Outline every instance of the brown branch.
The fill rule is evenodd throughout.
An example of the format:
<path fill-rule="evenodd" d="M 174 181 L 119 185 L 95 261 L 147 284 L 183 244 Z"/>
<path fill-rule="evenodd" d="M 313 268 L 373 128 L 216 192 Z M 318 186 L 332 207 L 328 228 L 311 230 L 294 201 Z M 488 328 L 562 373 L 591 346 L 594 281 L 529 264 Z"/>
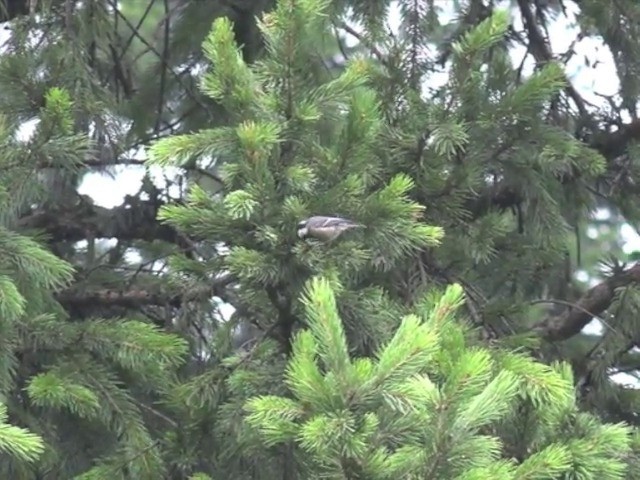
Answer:
<path fill-rule="evenodd" d="M 385 56 L 375 45 L 368 41 L 365 37 L 350 26 L 344 22 L 339 22 L 333 26 L 343 30 L 355 38 L 373 54 L 383 65 L 387 65 Z"/>
<path fill-rule="evenodd" d="M 161 240 L 181 245 L 183 241 L 180 236 L 172 227 L 160 223 L 156 218 L 159 206 L 157 202 L 134 199 L 134 204 L 127 202 L 120 206 L 110 209 L 98 206 L 81 197 L 80 201 L 74 205 L 61 205 L 54 209 L 42 209 L 31 212 L 19 220 L 19 227 L 26 229 L 37 229 L 45 231 L 54 242 L 64 241 L 71 242 L 83 240 L 89 237 L 96 238 L 116 238 L 122 240 Z"/>
<path fill-rule="evenodd" d="M 634 120 L 628 124 L 623 125 L 620 129 L 614 132 L 602 132 L 596 133 L 590 143 L 590 146 L 600 152 L 607 160 L 612 160 L 624 154 L 629 146 L 632 142 L 640 140 L 640 120 Z"/>
<path fill-rule="evenodd" d="M 149 1 L 146 8 L 135 27 L 131 26 L 132 30 L 131 34 L 125 43 L 121 50 L 120 56 L 117 60 L 123 60 L 125 56 L 128 49 L 131 45 L 136 36 L 136 33 L 139 31 L 150 12 L 155 2 L 153 1 Z M 118 16 L 116 13 L 115 18 L 117 23 Z"/>
<path fill-rule="evenodd" d="M 517 0 L 517 2 L 523 18 L 523 22 L 527 30 L 530 43 L 529 48 L 537 63 L 542 65 L 553 60 L 553 55 L 548 42 L 541 30 L 530 8 L 530 2 L 527 0 Z M 567 77 L 565 78 L 566 84 L 565 91 L 573 100 L 577 107 L 580 114 L 585 120 L 590 117 L 587 110 L 585 102 L 580 95 L 575 89 Z"/>
<path fill-rule="evenodd" d="M 292 336 L 294 325 L 299 321 L 293 312 L 291 306 L 291 300 L 280 294 L 277 287 L 271 286 L 266 286 L 265 290 L 272 304 L 278 312 L 278 318 L 270 332 L 273 332 L 273 336 L 283 349 L 287 356 L 291 354 L 292 348 Z"/>
<path fill-rule="evenodd" d="M 97 156 L 92 156 L 84 159 L 80 162 L 74 165 L 73 167 L 78 168 L 85 167 L 101 169 L 116 166 L 124 166 L 131 165 L 142 166 L 146 165 L 146 161 L 142 159 L 138 159 L 125 157 L 117 157 L 113 159 L 104 159 Z M 41 160 L 37 160 L 33 165 L 35 169 L 66 169 L 70 168 L 69 166 L 55 163 L 49 159 L 43 159 Z M 16 168 L 24 167 L 25 162 L 16 161 L 4 163 L 0 168 L 0 171 L 6 172 Z"/>
<path fill-rule="evenodd" d="M 113 306 L 132 309 L 147 306 L 161 306 L 179 308 L 186 302 L 193 300 L 206 299 L 216 296 L 221 297 L 226 297 L 224 290 L 236 280 L 232 274 L 224 274 L 215 279 L 207 285 L 201 288 L 191 289 L 187 292 L 181 292 L 169 294 L 160 290 L 155 290 L 140 288 L 132 288 L 127 290 L 107 289 L 86 290 L 73 288 L 56 293 L 56 298 L 63 306 L 77 308 Z"/>
<path fill-rule="evenodd" d="M 100 168 L 113 166 L 126 165 L 132 165 L 141 166 L 146 165 L 146 161 L 142 159 L 138 159 L 125 157 L 118 157 L 113 159 L 113 161 L 109 160 L 104 160 L 97 157 L 91 157 L 82 160 L 82 165 L 86 167 L 96 167 Z"/>
<path fill-rule="evenodd" d="M 533 331 L 552 341 L 565 340 L 579 333 L 594 317 L 599 316 L 611 305 L 617 288 L 640 282 L 640 262 L 626 271 L 616 274 L 590 289 L 577 301 L 575 306 L 570 307 L 561 314 L 544 319 L 534 327 Z"/>
<path fill-rule="evenodd" d="M 157 105 L 156 125 L 155 123 L 154 131 L 159 131 L 163 115 L 163 109 L 166 102 L 165 98 L 166 80 L 166 71 L 171 68 L 169 62 L 169 57 L 170 47 L 169 43 L 170 37 L 170 8 L 168 0 L 164 0 L 165 16 L 163 42 L 163 49 L 160 62 L 162 68 L 160 74 L 160 82 Z M 154 4 L 153 0 L 150 4 Z"/>
<path fill-rule="evenodd" d="M 481 194 L 469 200 L 465 205 L 467 210 L 472 216 L 472 218 L 477 218 L 481 216 L 489 210 L 493 208 L 504 210 L 514 207 L 524 201 L 523 193 L 506 184 L 498 183 L 497 184 L 484 190 Z"/>
<path fill-rule="evenodd" d="M 88 291 L 80 291 L 72 289 L 58 293 L 55 298 L 65 307 L 87 307 L 116 306 L 126 308 L 137 308 L 150 305 L 169 306 L 176 308 L 180 307 L 182 303 L 182 296 L 178 295 L 169 296 L 160 292 L 156 292 L 142 289 L 133 289 L 126 291 L 122 291 L 107 289 Z"/>

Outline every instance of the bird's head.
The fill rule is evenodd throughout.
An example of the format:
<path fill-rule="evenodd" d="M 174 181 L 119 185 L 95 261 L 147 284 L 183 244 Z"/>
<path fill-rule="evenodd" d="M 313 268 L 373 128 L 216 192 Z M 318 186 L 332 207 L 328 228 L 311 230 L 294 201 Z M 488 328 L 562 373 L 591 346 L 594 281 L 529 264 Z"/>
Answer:
<path fill-rule="evenodd" d="M 308 220 L 304 220 L 300 221 L 297 226 L 297 236 L 302 239 L 306 238 L 307 237 L 309 232 L 308 225 Z"/>

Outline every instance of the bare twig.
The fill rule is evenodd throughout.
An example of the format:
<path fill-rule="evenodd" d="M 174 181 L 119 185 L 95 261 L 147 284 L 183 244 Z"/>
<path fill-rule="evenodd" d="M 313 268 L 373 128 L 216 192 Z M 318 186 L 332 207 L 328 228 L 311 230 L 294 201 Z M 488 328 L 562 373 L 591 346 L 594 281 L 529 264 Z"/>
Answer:
<path fill-rule="evenodd" d="M 146 19 L 152 8 L 155 3 L 155 0 L 150 0 L 137 25 L 134 27 L 131 26 L 132 32 L 122 48 L 120 54 L 119 61 L 123 59 L 126 53 L 137 33 Z M 118 6 L 114 6 L 114 10 L 116 10 Z"/>
<path fill-rule="evenodd" d="M 126 16 L 119 11 L 116 0 L 108 0 L 108 4 L 115 9 L 118 15 L 123 21 L 132 31 L 137 38 L 155 55 L 162 61 L 164 56 L 152 46 L 144 36 L 139 33 L 139 32 Z M 203 104 L 199 98 L 195 95 L 190 87 L 184 83 L 180 75 L 171 68 L 167 67 L 168 72 L 169 71 L 191 99 L 206 112 L 209 112 L 208 108 Z M 103 9 L 105 5 L 100 4 Z"/>
<path fill-rule="evenodd" d="M 164 0 L 165 13 L 163 50 L 160 58 L 161 60 L 161 68 L 160 83 L 157 102 L 157 110 L 156 123 L 153 131 L 158 131 L 162 117 L 163 109 L 165 102 L 166 74 L 166 70 L 170 69 L 169 60 L 170 18 L 170 10 L 168 0 Z"/>
<path fill-rule="evenodd" d="M 361 34 L 344 22 L 340 21 L 335 26 L 343 30 L 355 38 L 363 44 L 382 64 L 386 65 L 386 58 L 378 48 L 370 42 Z"/>
<path fill-rule="evenodd" d="M 336 26 L 334 24 L 334 32 L 339 51 L 340 51 L 345 61 L 349 60 L 345 47 L 341 39 L 338 31 Z"/>
<path fill-rule="evenodd" d="M 172 426 L 177 428 L 178 426 L 177 422 L 167 416 L 161 412 L 141 402 L 136 399 L 133 399 L 134 403 L 143 409 L 162 419 L 166 422 Z"/>

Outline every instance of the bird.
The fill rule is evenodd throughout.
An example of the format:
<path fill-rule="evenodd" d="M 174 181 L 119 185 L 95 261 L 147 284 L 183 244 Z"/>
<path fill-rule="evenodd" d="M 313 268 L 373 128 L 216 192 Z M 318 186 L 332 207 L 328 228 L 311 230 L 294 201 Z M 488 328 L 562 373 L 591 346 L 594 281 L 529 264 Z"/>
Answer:
<path fill-rule="evenodd" d="M 362 225 L 354 222 L 348 219 L 336 216 L 312 216 L 307 219 L 300 221 L 297 226 L 297 234 L 299 238 L 304 239 L 312 237 L 323 242 L 330 242 L 336 239 L 344 232 L 351 229 L 365 227 Z"/>

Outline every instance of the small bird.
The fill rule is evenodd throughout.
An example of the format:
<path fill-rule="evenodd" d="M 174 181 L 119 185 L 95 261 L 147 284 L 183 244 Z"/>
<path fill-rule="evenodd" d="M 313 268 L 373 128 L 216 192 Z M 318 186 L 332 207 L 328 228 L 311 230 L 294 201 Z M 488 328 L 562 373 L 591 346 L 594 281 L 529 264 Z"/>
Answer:
<path fill-rule="evenodd" d="M 301 239 L 305 239 L 309 237 L 315 238 L 324 242 L 329 242 L 335 239 L 345 231 L 350 229 L 364 227 L 364 226 L 347 219 L 339 217 L 323 216 L 313 216 L 299 222 L 297 228 L 297 234 Z"/>

